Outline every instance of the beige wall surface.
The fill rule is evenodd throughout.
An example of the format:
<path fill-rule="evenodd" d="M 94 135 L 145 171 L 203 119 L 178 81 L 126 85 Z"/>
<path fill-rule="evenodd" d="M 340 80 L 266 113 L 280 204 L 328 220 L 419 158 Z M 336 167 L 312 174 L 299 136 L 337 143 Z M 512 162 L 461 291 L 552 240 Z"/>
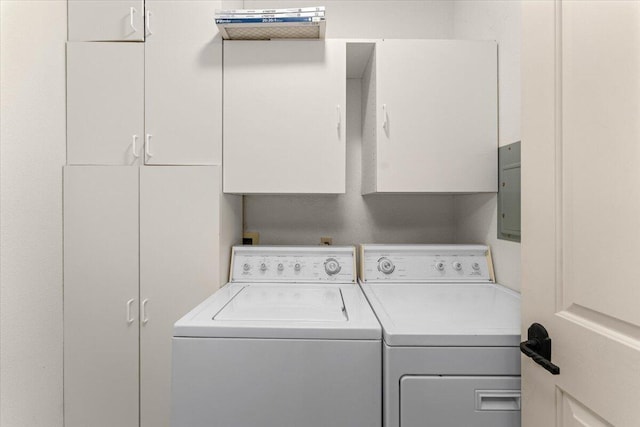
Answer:
<path fill-rule="evenodd" d="M 236 7 L 243 7 L 249 9 L 306 7 L 322 5 L 326 6 L 326 17 L 327 21 L 326 38 L 449 38 L 452 34 L 453 1 L 446 0 L 326 0 L 246 0 L 233 2 L 223 2 L 223 7 L 231 6 L 234 2 Z"/>
<path fill-rule="evenodd" d="M 0 221 L 0 403 L 0 426 L 5 427 L 62 427 L 62 168 L 65 158 L 65 70 L 66 2 L 57 0 L 38 1 L 2 0 L 0 4 L 1 27 L 0 40 L 1 124 Z"/>

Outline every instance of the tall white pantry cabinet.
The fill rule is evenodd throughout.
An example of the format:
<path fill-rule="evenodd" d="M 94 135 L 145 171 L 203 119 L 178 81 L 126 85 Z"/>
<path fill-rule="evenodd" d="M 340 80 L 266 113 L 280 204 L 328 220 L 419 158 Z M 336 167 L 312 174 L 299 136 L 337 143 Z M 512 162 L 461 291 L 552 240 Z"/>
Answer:
<path fill-rule="evenodd" d="M 222 43 L 212 18 L 220 1 L 115 1 L 69 0 L 69 42 L 67 46 L 67 165 L 64 170 L 64 414 L 66 427 L 169 427 L 172 324 L 227 281 L 230 247 L 241 242 L 242 222 L 241 197 L 222 193 Z"/>
<path fill-rule="evenodd" d="M 172 326 L 175 321 L 217 289 L 227 278 L 231 244 L 238 243 L 241 232 L 241 206 L 239 196 L 222 195 L 221 166 L 155 167 L 105 166 L 66 166 L 64 172 L 64 303 L 65 417 L 66 427 L 87 426 L 138 426 L 139 417 L 142 426 L 168 426 L 169 418 Z"/>

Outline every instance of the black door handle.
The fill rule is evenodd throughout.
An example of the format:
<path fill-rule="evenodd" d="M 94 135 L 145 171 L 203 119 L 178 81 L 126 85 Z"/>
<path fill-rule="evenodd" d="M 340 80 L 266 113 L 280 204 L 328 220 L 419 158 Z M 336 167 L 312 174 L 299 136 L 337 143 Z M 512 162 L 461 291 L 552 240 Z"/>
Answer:
<path fill-rule="evenodd" d="M 551 340 L 546 330 L 541 324 L 533 323 L 528 330 L 528 340 L 520 343 L 520 349 L 522 353 L 531 358 L 538 364 L 554 375 L 559 375 L 560 371 L 560 368 L 551 362 Z"/>

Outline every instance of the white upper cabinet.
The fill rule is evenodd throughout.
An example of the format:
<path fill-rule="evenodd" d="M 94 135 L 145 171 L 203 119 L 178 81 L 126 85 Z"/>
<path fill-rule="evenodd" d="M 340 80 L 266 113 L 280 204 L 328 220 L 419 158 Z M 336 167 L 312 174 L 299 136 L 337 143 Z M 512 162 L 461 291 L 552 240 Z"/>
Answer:
<path fill-rule="evenodd" d="M 144 105 L 143 101 L 144 79 L 144 45 L 137 43 L 67 43 L 67 163 L 79 165 L 86 164 L 129 165 L 136 163 L 142 153 L 144 136 Z"/>
<path fill-rule="evenodd" d="M 222 160 L 222 43 L 213 18 L 215 9 L 220 7 L 220 2 L 148 0 L 147 5 L 147 29 L 145 47 L 145 136 L 148 146 L 145 155 L 145 163 L 156 165 L 220 165 Z"/>
<path fill-rule="evenodd" d="M 425 40 L 384 40 L 378 42 L 362 77 L 363 95 L 363 193 L 394 192 L 456 193 L 497 191 L 497 94 L 497 44 L 491 41 Z"/>
<path fill-rule="evenodd" d="M 345 193 L 345 133 L 346 65 L 345 42 L 336 40 L 310 41 L 224 41 L 224 191 L 234 193 Z"/>
<path fill-rule="evenodd" d="M 68 41 L 144 41 L 144 0 L 68 0 Z"/>

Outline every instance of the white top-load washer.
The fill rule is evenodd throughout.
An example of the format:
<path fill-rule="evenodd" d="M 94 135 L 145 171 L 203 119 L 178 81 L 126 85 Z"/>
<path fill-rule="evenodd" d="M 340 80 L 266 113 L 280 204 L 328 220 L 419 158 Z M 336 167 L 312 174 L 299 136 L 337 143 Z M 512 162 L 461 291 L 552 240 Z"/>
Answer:
<path fill-rule="evenodd" d="M 177 322 L 174 327 L 173 350 L 172 427 L 299 427 L 352 426 L 373 427 L 381 425 L 381 328 L 356 281 L 355 247 L 316 246 L 310 247 L 245 246 L 233 248 L 230 282 Z"/>
<path fill-rule="evenodd" d="M 515 427 L 520 425 L 520 298 L 518 293 L 495 283 L 489 248 L 481 245 L 362 245 L 361 250 L 361 272 L 360 283 L 383 328 L 383 426 L 388 427 Z"/>

